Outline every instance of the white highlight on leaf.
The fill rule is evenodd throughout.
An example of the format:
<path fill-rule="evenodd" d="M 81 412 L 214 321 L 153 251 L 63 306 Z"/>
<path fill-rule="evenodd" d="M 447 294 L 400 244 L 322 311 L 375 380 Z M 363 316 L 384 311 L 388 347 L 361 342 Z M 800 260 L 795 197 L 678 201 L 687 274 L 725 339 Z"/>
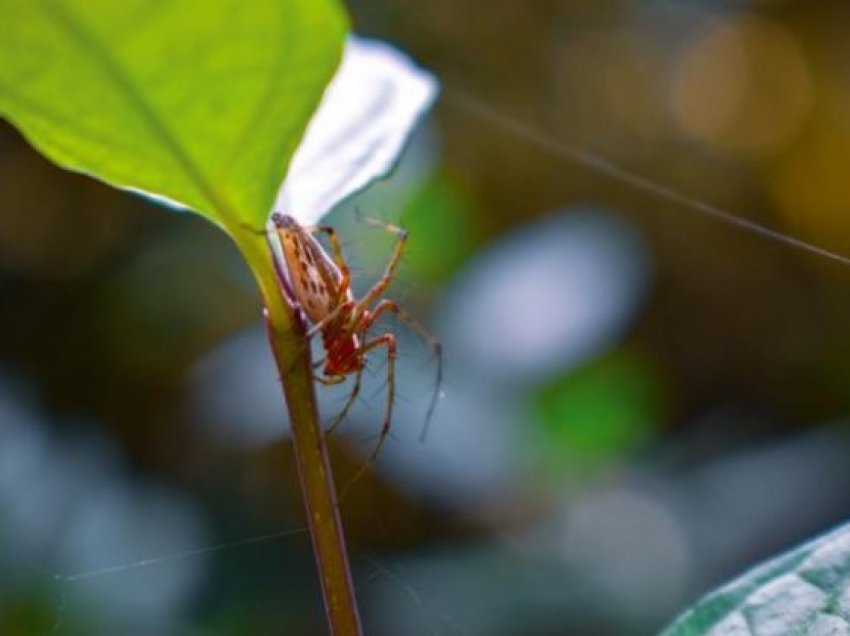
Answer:
<path fill-rule="evenodd" d="M 187 205 L 181 202 L 163 195 L 151 192 L 141 189 L 129 186 L 120 186 L 124 189 L 138 195 L 155 203 L 174 210 L 183 212 L 191 210 Z"/>
<path fill-rule="evenodd" d="M 302 225 L 314 224 L 337 204 L 389 172 L 393 167 L 411 131 L 438 94 L 438 82 L 434 76 L 417 66 L 405 55 L 385 43 L 351 36 L 346 43 L 343 59 L 305 133 L 304 137 L 291 162 L 289 170 L 276 200 L 274 210 L 294 216 Z"/>

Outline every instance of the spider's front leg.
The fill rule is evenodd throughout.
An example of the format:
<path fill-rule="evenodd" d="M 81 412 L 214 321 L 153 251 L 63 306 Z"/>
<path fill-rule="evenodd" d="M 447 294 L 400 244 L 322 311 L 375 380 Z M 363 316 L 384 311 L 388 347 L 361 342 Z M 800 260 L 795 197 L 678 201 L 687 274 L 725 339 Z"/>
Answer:
<path fill-rule="evenodd" d="M 408 235 L 407 231 L 394 225 L 383 223 L 374 219 L 366 218 L 365 221 L 370 224 L 384 229 L 389 232 L 395 235 L 397 239 L 393 252 L 385 267 L 384 273 L 378 281 L 363 297 L 357 304 L 357 311 L 361 312 L 378 301 L 391 282 L 394 274 L 399 264 L 404 252 L 407 243 Z"/>
<path fill-rule="evenodd" d="M 400 227 L 369 218 L 364 218 L 366 223 L 383 229 L 395 235 L 398 239 L 392 254 L 385 267 L 384 273 L 377 283 L 353 307 L 345 306 L 351 312 L 347 327 L 351 332 L 364 337 L 379 315 L 387 311 L 394 312 L 419 333 L 439 356 L 439 344 L 417 321 L 400 310 L 393 301 L 380 301 L 373 311 L 369 311 L 369 306 L 377 302 L 390 283 L 402 257 L 409 234 Z M 325 232 L 331 245 L 335 262 L 343 274 L 343 279 L 347 284 L 350 279 L 348 266 L 344 258 L 338 236 L 331 226 L 315 226 L 307 230 L 311 232 Z M 329 433 L 344 420 L 359 394 L 361 386 L 362 367 L 356 374 L 353 388 L 348 400 L 329 428 Z M 339 307 L 333 314 L 340 315 L 343 307 Z M 340 294 L 348 290 L 340 286 Z M 314 333 L 318 329 L 314 326 L 310 331 Z M 430 407 L 428 419 L 434 408 Z"/>

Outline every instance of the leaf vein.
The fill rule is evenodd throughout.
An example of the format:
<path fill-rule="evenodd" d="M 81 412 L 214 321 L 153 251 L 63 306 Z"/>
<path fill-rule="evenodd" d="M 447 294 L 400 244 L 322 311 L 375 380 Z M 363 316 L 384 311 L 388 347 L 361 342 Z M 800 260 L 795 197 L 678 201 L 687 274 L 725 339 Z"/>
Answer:
<path fill-rule="evenodd" d="M 154 136 L 160 140 L 194 183 L 199 192 L 205 197 L 225 223 L 235 226 L 238 221 L 222 193 L 218 192 L 201 168 L 192 158 L 187 150 L 170 130 L 162 119 L 133 81 L 129 73 L 97 38 L 58 0 L 41 3 L 51 19 L 68 33 L 77 43 L 114 83 L 121 93 L 138 114 L 142 121 Z"/>

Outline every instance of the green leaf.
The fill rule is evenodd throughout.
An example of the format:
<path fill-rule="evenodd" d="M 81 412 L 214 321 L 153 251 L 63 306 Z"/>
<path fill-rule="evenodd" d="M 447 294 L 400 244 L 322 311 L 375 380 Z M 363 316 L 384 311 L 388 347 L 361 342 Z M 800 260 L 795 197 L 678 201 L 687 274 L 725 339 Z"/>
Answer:
<path fill-rule="evenodd" d="M 564 469 L 588 468 L 639 448 L 649 440 L 662 419 L 664 387 L 657 370 L 651 360 L 633 351 L 622 349 L 589 361 L 582 366 L 552 380 L 543 387 L 535 397 L 536 422 L 541 425 L 535 465 L 561 473 Z"/>
<path fill-rule="evenodd" d="M 663 636 L 729 635 L 742 636 L 765 634 L 850 634 L 850 525 L 846 525 L 751 570 L 736 580 L 710 594 L 682 615 L 664 632 Z"/>
<path fill-rule="evenodd" d="M 231 231 L 241 224 L 262 228 L 303 131 L 340 59 L 347 21 L 335 0 L 213 0 L 203 3 L 187 0 L 0 0 L 0 115 L 10 120 L 43 154 L 64 167 L 90 174 L 114 185 L 164 196 L 203 214 Z"/>
<path fill-rule="evenodd" d="M 457 183 L 444 171 L 440 170 L 431 175 L 407 204 L 402 214 L 405 227 L 410 233 L 412 249 L 405 255 L 405 265 L 420 278 L 435 282 L 449 277 L 472 252 L 475 245 L 478 228 L 473 215 L 471 200 Z"/>

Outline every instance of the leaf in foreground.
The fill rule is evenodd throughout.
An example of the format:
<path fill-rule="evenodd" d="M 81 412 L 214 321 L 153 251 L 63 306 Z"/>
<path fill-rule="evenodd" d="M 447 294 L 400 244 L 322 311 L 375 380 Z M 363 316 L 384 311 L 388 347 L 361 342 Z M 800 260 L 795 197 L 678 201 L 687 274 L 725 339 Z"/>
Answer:
<path fill-rule="evenodd" d="M 778 557 L 751 570 L 739 578 L 707 596 L 681 616 L 664 632 L 662 636 L 733 636 L 798 634 L 817 635 L 850 635 L 850 525 L 845 525 L 828 534 Z"/>
<path fill-rule="evenodd" d="M 120 187 L 150 192 L 195 210 L 231 230 L 241 223 L 261 228 L 308 121 L 340 59 L 347 20 L 334 0 L 220 0 L 200 4 L 192 0 L 64 0 L 0 0 L 0 115 L 10 120 L 41 152 L 64 167 L 84 172 Z"/>

